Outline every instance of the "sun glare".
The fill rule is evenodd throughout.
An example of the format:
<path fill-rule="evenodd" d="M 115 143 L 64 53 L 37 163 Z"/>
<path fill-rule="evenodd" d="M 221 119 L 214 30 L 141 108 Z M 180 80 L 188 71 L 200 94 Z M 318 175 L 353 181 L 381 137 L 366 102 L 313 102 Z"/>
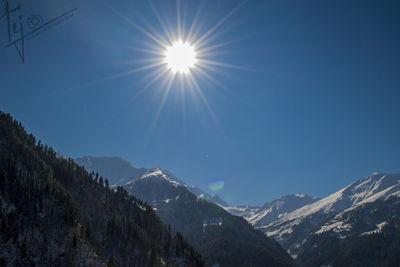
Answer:
<path fill-rule="evenodd" d="M 148 26 L 147 28 L 115 10 L 118 15 L 146 37 L 149 42 L 143 47 L 129 46 L 129 48 L 147 55 L 145 59 L 132 60 L 141 64 L 136 68 L 101 79 L 101 81 L 118 78 L 127 75 L 144 71 L 149 72 L 145 78 L 149 81 L 140 89 L 136 95 L 140 94 L 157 84 L 158 90 L 156 94 L 161 99 L 153 122 L 150 128 L 150 134 L 155 127 L 166 102 L 172 90 L 177 91 L 181 99 L 183 117 L 185 117 L 186 95 L 190 95 L 195 102 L 201 101 L 207 109 L 217 126 L 221 130 L 217 119 L 202 89 L 202 82 L 230 90 L 213 77 L 213 73 L 224 73 L 221 68 L 230 68 L 241 69 L 241 67 L 217 61 L 219 50 L 223 47 L 243 39 L 243 37 L 218 43 L 218 39 L 223 32 L 221 26 L 243 6 L 246 1 L 242 1 L 223 17 L 207 29 L 202 27 L 201 17 L 203 13 L 203 4 L 199 5 L 191 23 L 181 19 L 187 17 L 187 14 L 181 14 L 180 0 L 176 0 L 176 25 L 169 19 L 164 21 L 153 4 L 149 1 L 150 6 L 163 32 L 159 33 L 157 27 Z M 167 15 L 172 18 L 173 13 Z"/>
<path fill-rule="evenodd" d="M 190 69 L 194 67 L 197 62 L 196 54 L 197 54 L 193 46 L 186 42 L 177 41 L 172 44 L 172 46 L 166 47 L 165 54 L 165 62 L 170 70 L 174 73 L 176 72 L 185 74 L 189 73 Z"/>

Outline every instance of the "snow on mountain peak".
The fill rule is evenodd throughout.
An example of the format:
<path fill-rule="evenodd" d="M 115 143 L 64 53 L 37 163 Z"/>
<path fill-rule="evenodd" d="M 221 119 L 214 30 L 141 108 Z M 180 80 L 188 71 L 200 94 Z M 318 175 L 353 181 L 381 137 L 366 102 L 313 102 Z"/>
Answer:
<path fill-rule="evenodd" d="M 380 173 L 375 173 L 365 178 L 358 180 L 344 188 L 316 202 L 306 205 L 288 213 L 283 214 L 275 221 L 269 224 L 265 224 L 257 228 L 264 231 L 269 236 L 273 237 L 290 247 L 290 239 L 291 233 L 303 236 L 307 233 L 306 228 L 310 230 L 325 220 L 336 215 L 339 216 L 342 212 L 351 210 L 356 208 L 363 204 L 373 202 L 379 199 L 385 200 L 394 195 L 400 195 L 400 175 L 396 174 L 392 175 Z M 332 230 L 337 231 L 350 231 L 349 226 L 337 219 L 333 224 L 322 226 L 318 233 L 321 233 Z"/>
<path fill-rule="evenodd" d="M 268 224 L 274 221 L 288 213 L 301 207 L 308 204 L 313 203 L 318 200 L 307 195 L 302 193 L 286 195 L 278 199 L 268 202 L 264 203 L 261 207 L 251 207 L 247 206 L 243 207 L 224 207 L 230 213 L 244 217 L 251 224 L 256 227 L 260 227 Z"/>
<path fill-rule="evenodd" d="M 141 179 L 142 179 L 154 177 L 158 177 L 166 179 L 167 177 L 167 173 L 165 172 L 160 168 L 155 168 L 157 169 L 152 169 L 143 174 L 143 175 L 138 178 Z"/>
<path fill-rule="evenodd" d="M 163 179 L 167 181 L 176 187 L 182 186 L 186 186 L 186 184 L 180 181 L 179 181 L 169 173 L 166 171 L 160 168 L 157 168 L 143 174 L 139 179 L 159 178 Z"/>
<path fill-rule="evenodd" d="M 134 184 L 140 181 L 146 181 L 146 180 L 154 182 L 166 182 L 176 188 L 180 187 L 184 187 L 192 193 L 197 197 L 217 204 L 223 206 L 228 206 L 228 204 L 222 200 L 219 196 L 215 195 L 211 196 L 199 188 L 195 186 L 188 185 L 183 181 L 177 178 L 172 174 L 168 171 L 160 168 L 154 168 L 156 169 L 151 169 L 141 175 L 138 179 L 134 179 L 125 184 L 124 186 L 129 187 L 134 186 Z"/>
<path fill-rule="evenodd" d="M 370 202 L 382 197 L 387 196 L 399 190 L 400 190 L 399 175 L 389 175 L 377 173 L 360 180 L 312 204 L 307 205 L 288 214 L 284 219 L 302 217 L 321 211 L 324 213 L 330 213 L 338 211 L 341 211 L 354 205 L 358 205 L 366 202 Z"/>

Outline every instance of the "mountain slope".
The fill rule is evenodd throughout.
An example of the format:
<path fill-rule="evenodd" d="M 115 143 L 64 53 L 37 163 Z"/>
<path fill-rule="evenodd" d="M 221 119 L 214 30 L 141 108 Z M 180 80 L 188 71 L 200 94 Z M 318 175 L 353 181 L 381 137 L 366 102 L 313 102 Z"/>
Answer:
<path fill-rule="evenodd" d="M 314 228 L 343 211 L 350 208 L 354 208 L 363 204 L 373 202 L 379 199 L 386 199 L 392 195 L 400 192 L 400 175 L 388 175 L 379 173 L 375 173 L 370 176 L 357 181 L 350 185 L 316 202 L 302 207 L 282 216 L 275 221 L 267 225 L 258 228 L 267 234 L 267 235 L 276 239 L 293 255 L 296 248 L 300 246 L 304 239 L 311 233 Z"/>
<path fill-rule="evenodd" d="M 242 218 L 232 215 L 219 206 L 200 197 L 195 196 L 188 188 L 176 181 L 180 181 L 161 169 L 157 169 L 145 174 L 139 178 L 127 183 L 124 187 L 130 194 L 135 195 L 145 200 L 153 206 L 162 220 L 166 223 L 171 225 L 172 231 L 180 231 L 188 240 L 203 256 L 210 265 L 217 264 L 221 266 L 293 266 L 293 261 L 276 242 L 267 238 L 260 232 L 254 229 Z"/>
<path fill-rule="evenodd" d="M 102 176 L 110 178 L 110 185 L 121 186 L 126 184 L 127 182 L 138 179 L 144 174 L 147 173 L 156 172 L 162 169 L 156 168 L 152 168 L 148 169 L 144 168 L 138 168 L 134 167 L 131 163 L 124 159 L 119 157 L 100 157 L 87 156 L 83 157 L 74 159 L 77 163 L 83 166 L 90 172 L 95 171 L 93 172 L 98 173 Z M 213 202 L 222 206 L 228 206 L 228 204 L 217 195 L 210 195 L 199 188 L 198 187 L 186 184 L 185 182 L 173 176 L 172 174 L 165 170 L 161 170 L 165 173 L 168 173 L 168 177 L 176 182 L 181 185 L 186 187 L 192 193 L 209 201 Z"/>
<path fill-rule="evenodd" d="M 319 266 L 323 265 L 342 266 L 397 266 L 400 261 L 400 198 L 395 195 L 386 200 L 381 199 L 363 204 L 351 209 L 345 210 L 326 222 L 320 227 L 316 228 L 307 238 L 296 252 L 299 255 L 297 259 L 300 264 L 306 266 Z"/>
<path fill-rule="evenodd" d="M 255 227 L 261 227 L 269 224 L 275 221 L 283 215 L 291 212 L 306 205 L 316 202 L 319 199 L 308 196 L 304 194 L 297 194 L 293 195 L 287 195 L 275 200 L 265 203 L 262 207 L 252 206 L 226 207 L 224 208 L 230 213 L 244 217 L 245 219 Z"/>
<path fill-rule="evenodd" d="M 103 177 L 107 177 L 109 179 L 110 185 L 121 184 L 125 183 L 133 178 L 138 177 L 148 170 L 141 168 L 137 168 L 131 164 L 131 163 L 120 157 L 96 157 L 87 156 L 83 157 L 74 159 L 76 163 L 83 166 L 90 172 L 94 171 L 100 173 Z"/>
<path fill-rule="evenodd" d="M 0 266 L 7 266 L 135 266 L 204 266 L 201 256 L 185 241 L 180 233 L 173 235 L 167 226 L 162 223 L 151 207 L 129 194 L 120 187 L 115 191 L 105 187 L 102 180 L 98 180 L 82 167 L 77 165 L 70 159 L 58 158 L 53 149 L 36 142 L 34 135 L 28 135 L 20 124 L 13 120 L 11 116 L 0 112 L 0 248 Z"/>

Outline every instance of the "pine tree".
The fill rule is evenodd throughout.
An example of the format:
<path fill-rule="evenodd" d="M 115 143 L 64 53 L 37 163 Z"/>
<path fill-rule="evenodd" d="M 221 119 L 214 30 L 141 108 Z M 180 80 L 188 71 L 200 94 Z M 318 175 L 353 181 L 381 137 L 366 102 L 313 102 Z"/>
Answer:
<path fill-rule="evenodd" d="M 112 267 L 113 265 L 114 267 L 114 255 L 112 252 L 111 255 L 109 259 L 108 266 Z"/>

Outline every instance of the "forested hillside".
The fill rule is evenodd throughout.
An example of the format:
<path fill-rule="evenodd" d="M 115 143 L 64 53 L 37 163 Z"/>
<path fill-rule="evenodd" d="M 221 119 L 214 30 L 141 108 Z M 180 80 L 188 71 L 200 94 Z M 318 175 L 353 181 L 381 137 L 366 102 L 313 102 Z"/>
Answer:
<path fill-rule="evenodd" d="M 180 233 L 172 234 L 170 228 L 162 223 L 150 206 L 133 196 L 128 195 L 126 191 L 119 186 L 115 191 L 110 189 L 107 179 L 86 171 L 83 167 L 77 165 L 70 159 L 58 158 L 53 149 L 36 141 L 35 137 L 25 131 L 21 124 L 14 120 L 10 115 L 0 112 L 0 266 L 113 266 L 204 266 L 202 258 L 184 239 Z"/>

